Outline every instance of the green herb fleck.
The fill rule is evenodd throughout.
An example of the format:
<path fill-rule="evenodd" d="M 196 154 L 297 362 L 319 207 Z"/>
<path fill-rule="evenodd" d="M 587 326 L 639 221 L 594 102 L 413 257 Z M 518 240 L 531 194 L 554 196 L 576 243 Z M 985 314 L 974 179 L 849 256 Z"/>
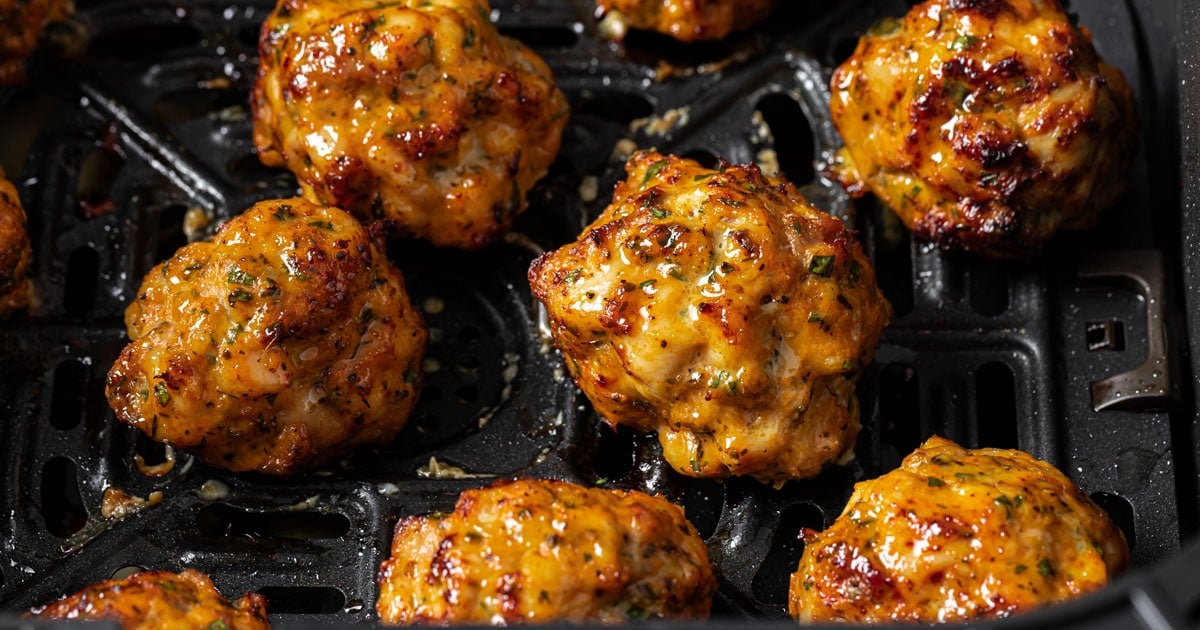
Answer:
<path fill-rule="evenodd" d="M 1023 564 L 1018 564 L 1015 568 L 1015 573 L 1019 575 L 1020 574 L 1027 570 L 1027 566 Z"/>
<path fill-rule="evenodd" d="M 969 34 L 963 34 L 955 38 L 950 48 L 955 51 L 963 51 L 972 48 L 979 40 L 979 38 Z"/>
<path fill-rule="evenodd" d="M 1006 514 L 1006 518 L 1011 519 L 1012 517 L 1013 502 L 1005 495 L 1002 495 L 994 499 L 994 503 L 1004 508 Z"/>
<path fill-rule="evenodd" d="M 580 276 L 581 272 L 581 268 L 576 268 L 563 277 L 563 281 L 567 283 L 573 283 L 577 281 Z"/>
<path fill-rule="evenodd" d="M 334 225 L 328 221 L 310 221 L 307 225 L 321 229 L 333 231 Z"/>
<path fill-rule="evenodd" d="M 409 368 L 404 371 L 403 377 L 406 384 L 412 384 L 416 382 L 418 377 L 418 373 L 414 369 Z"/>
<path fill-rule="evenodd" d="M 662 208 L 658 207 L 650 208 L 650 214 L 656 219 L 663 219 L 670 215 L 670 212 Z"/>
<path fill-rule="evenodd" d="M 281 204 L 273 214 L 272 216 L 278 221 L 285 221 L 295 218 L 291 210 L 291 206 L 287 204 Z"/>
<path fill-rule="evenodd" d="M 228 295 L 231 306 L 233 302 L 246 302 L 251 300 L 253 296 L 250 293 L 243 290 L 238 290 L 230 293 L 229 296 Z"/>
<path fill-rule="evenodd" d="M 714 176 L 717 173 L 707 173 L 694 176 L 693 181 L 696 182 L 704 181 Z"/>
<path fill-rule="evenodd" d="M 708 385 L 709 389 L 715 389 L 720 387 L 725 382 L 728 377 L 728 373 L 724 370 L 720 370 L 713 376 Z"/>
<path fill-rule="evenodd" d="M 934 477 L 927 477 L 927 483 L 929 487 L 942 487 L 946 485 L 944 481 L 938 478 Z"/>
<path fill-rule="evenodd" d="M 548 603 L 551 601 L 548 592 L 544 590 L 541 590 L 539 596 L 539 600 L 544 603 Z"/>
<path fill-rule="evenodd" d="M 229 627 L 224 620 L 216 620 L 209 623 L 205 628 L 205 630 L 229 630 Z"/>
<path fill-rule="evenodd" d="M 156 400 L 160 406 L 165 406 L 170 402 L 171 398 L 170 394 L 164 382 L 158 381 L 154 387 L 154 394 Z"/>
<path fill-rule="evenodd" d="M 256 279 L 254 276 L 236 267 L 230 271 L 227 277 L 227 281 L 232 284 L 253 285 Z"/>
<path fill-rule="evenodd" d="M 668 164 L 668 160 L 664 159 L 653 163 L 647 170 L 642 183 L 643 187 L 650 182 L 649 181 L 658 175 Z"/>
<path fill-rule="evenodd" d="M 1055 571 L 1049 560 L 1044 558 L 1039 561 L 1037 567 L 1040 574 L 1043 578 L 1048 578 L 1054 575 Z"/>
<path fill-rule="evenodd" d="M 639 284 L 639 288 L 644 289 L 654 286 L 658 281 L 654 279 L 650 279 L 644 281 Z"/>
<path fill-rule="evenodd" d="M 845 359 L 842 364 L 842 370 L 847 371 L 854 370 L 857 366 L 857 361 L 850 359 Z"/>
<path fill-rule="evenodd" d="M 647 620 L 650 616 L 649 612 L 639 607 L 631 607 L 626 612 L 627 619 L 633 621 L 642 621 Z"/>
<path fill-rule="evenodd" d="M 825 321 L 820 313 L 814 311 L 809 313 L 808 319 L 808 323 L 823 323 Z"/>
<path fill-rule="evenodd" d="M 610 481 L 606 478 L 602 477 L 595 479 L 594 485 L 598 486 L 598 487 L 606 485 Z"/>
<path fill-rule="evenodd" d="M 824 256 L 814 256 L 811 261 L 809 267 L 809 271 L 814 274 L 823 277 L 830 277 L 833 271 L 836 260 L 836 256 L 830 255 Z"/>
<path fill-rule="evenodd" d="M 699 463 L 696 459 L 691 459 L 689 463 L 690 464 L 690 468 L 693 473 L 698 475 L 701 474 L 701 469 Z"/>

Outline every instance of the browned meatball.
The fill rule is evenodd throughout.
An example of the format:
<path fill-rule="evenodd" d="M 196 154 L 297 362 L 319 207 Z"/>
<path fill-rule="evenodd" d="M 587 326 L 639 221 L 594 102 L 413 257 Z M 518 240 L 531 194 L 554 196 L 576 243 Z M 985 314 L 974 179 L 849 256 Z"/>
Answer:
<path fill-rule="evenodd" d="M 120 580 L 111 580 L 90 586 L 77 593 L 40 609 L 31 610 L 32 616 L 42 619 L 91 620 L 109 620 L 119 622 L 124 630 L 265 630 L 269 628 L 265 599 L 257 594 L 249 594 L 231 603 L 220 594 L 210 579 L 202 573 L 189 569 L 177 574 L 166 571 L 144 571 Z"/>
<path fill-rule="evenodd" d="M 871 191 L 889 205 L 915 234 L 946 248 L 970 250 L 992 257 L 1026 257 L 1037 253 L 1059 228 L 1080 229 L 1095 225 L 1101 212 L 1116 203 L 1126 187 L 1126 171 L 1137 144 L 1137 126 L 1133 96 L 1120 71 L 1099 59 L 1087 31 L 1073 25 L 1056 0 L 997 0 L 979 3 L 932 0 L 916 5 L 903 20 L 886 20 L 861 39 L 856 51 L 833 75 L 831 108 L 835 124 L 845 140 L 840 171 L 853 193 Z"/>
<path fill-rule="evenodd" d="M 900 468 L 878 478 L 857 484 L 844 512 L 824 533 L 807 531 L 807 544 L 790 589 L 790 613 L 804 622 L 945 622 L 1007 616 L 1045 604 L 1064 601 L 1101 588 L 1129 565 L 1129 551 L 1122 533 L 1092 500 L 1054 467 L 1020 451 L 1000 449 L 966 450 L 945 439 L 933 437 L 905 459 Z"/>
<path fill-rule="evenodd" d="M 421 364 L 427 336 L 423 321 L 410 304 L 401 276 L 353 216 L 339 210 L 295 199 L 261 202 L 223 226 L 213 242 L 191 243 L 147 274 L 138 295 L 125 314 L 131 341 L 108 374 L 108 399 L 118 418 L 159 441 L 197 453 L 206 463 L 232 470 L 287 475 L 329 462 L 363 445 L 388 443 L 399 433 L 412 411 L 420 384 Z"/>
<path fill-rule="evenodd" d="M 409 518 L 397 525 L 391 556 L 380 568 L 378 611 L 384 623 L 533 623 L 559 620 L 617 622 L 658 617 L 707 618 L 716 583 L 705 545 L 678 505 L 638 492 L 586 488 L 564 482 L 524 479 L 462 493 L 452 513 Z"/>
<path fill-rule="evenodd" d="M 777 0 L 598 0 L 598 14 L 621 24 L 621 29 L 627 26 L 640 29 L 658 31 L 685 42 L 720 39 L 735 31 L 745 30 L 765 18 L 774 8 Z"/>
<path fill-rule="evenodd" d="M 0 0 L 0 86 L 16 84 L 24 79 L 24 59 L 35 51 L 41 31 L 48 23 L 65 19 L 73 10 L 72 0 Z"/>
<path fill-rule="evenodd" d="M 877 287 L 873 269 L 857 241 L 841 221 L 811 207 L 791 183 L 763 176 L 756 166 L 734 166 L 713 172 L 690 160 L 646 152 L 635 155 L 627 164 L 628 179 L 617 186 L 612 203 L 576 241 L 535 260 L 528 274 L 534 293 L 547 307 L 553 336 L 578 384 L 607 423 L 658 432 L 666 460 L 683 475 L 713 477 L 748 475 L 772 483 L 813 476 L 852 447 L 860 427 L 855 383 L 863 367 L 871 361 L 892 309 Z"/>
<path fill-rule="evenodd" d="M 26 227 L 26 215 L 20 203 L 18 193 L 12 183 L 7 180 L 4 171 L 0 168 L 0 314 L 6 314 L 26 307 L 31 297 L 31 283 L 28 277 L 29 266 L 32 254 L 29 238 Z"/>
<path fill-rule="evenodd" d="M 508 231 L 515 216 L 525 209 L 527 193 L 556 157 L 569 109 L 546 64 L 519 42 L 500 35 L 490 20 L 487 0 L 405 0 L 382 3 L 375 0 L 281 0 L 262 28 L 259 73 L 253 96 L 256 147 L 264 164 L 289 167 L 296 175 L 306 198 L 344 208 L 364 220 L 384 218 L 398 231 L 444 246 L 472 249 L 489 244 Z"/>

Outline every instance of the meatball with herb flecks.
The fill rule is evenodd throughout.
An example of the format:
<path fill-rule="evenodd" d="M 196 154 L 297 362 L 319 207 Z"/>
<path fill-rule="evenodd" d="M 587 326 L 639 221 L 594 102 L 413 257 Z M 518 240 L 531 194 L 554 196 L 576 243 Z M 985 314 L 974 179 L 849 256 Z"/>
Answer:
<path fill-rule="evenodd" d="M 789 182 L 764 176 L 756 166 L 730 166 L 711 171 L 690 160 L 643 151 L 627 163 L 628 179 L 617 185 L 612 204 L 575 241 L 536 259 L 528 273 L 533 292 L 548 310 L 552 334 L 574 379 L 607 423 L 658 432 L 666 462 L 685 475 L 701 477 L 751 476 L 771 484 L 812 476 L 853 448 L 860 425 L 855 383 L 863 368 L 871 361 L 892 308 L 877 288 L 874 271 L 857 240 L 840 220 L 813 208 Z"/>
<path fill-rule="evenodd" d="M 1091 228 L 1104 210 L 1116 204 L 1125 190 L 1127 169 L 1137 146 L 1137 123 L 1132 92 L 1119 70 L 1100 59 L 1085 28 L 1074 24 L 1056 0 L 992 0 L 985 2 L 926 1 L 918 4 L 901 20 L 887 19 L 877 24 L 833 75 L 831 113 L 846 144 L 833 168 L 853 194 L 872 192 L 888 205 L 916 235 L 947 249 L 967 250 L 989 257 L 1028 257 L 1038 253 L 1057 230 Z"/>
<path fill-rule="evenodd" d="M 378 615 L 386 623 L 487 623 L 500 625 L 559 621 L 612 623 L 653 618 L 707 618 L 717 584 L 705 545 L 680 508 L 663 499 L 638 492 L 584 487 L 559 481 L 522 479 L 462 492 L 453 512 L 408 518 L 397 525 L 390 558 L 384 561 L 379 573 Z"/>
<path fill-rule="evenodd" d="M 382 3 L 374 0 L 281 0 L 261 29 L 259 72 L 252 99 L 255 145 L 264 164 L 287 167 L 297 176 L 305 198 L 346 209 L 365 221 L 381 218 L 397 232 L 448 247 L 476 249 L 498 240 L 526 207 L 528 193 L 555 159 L 570 110 L 546 63 L 522 44 L 499 33 L 491 21 L 487 0 L 406 0 Z"/>
<path fill-rule="evenodd" d="M 933 437 L 902 461 L 900 468 L 873 480 L 858 483 L 842 515 L 824 532 L 805 531 L 807 543 L 790 587 L 790 613 L 803 622 L 949 622 L 1004 617 L 1050 603 L 1061 602 L 1102 588 L 1129 565 L 1129 550 L 1123 534 L 1093 501 L 1052 465 L 1017 450 L 987 448 L 970 451 L 942 438 Z"/>
<path fill-rule="evenodd" d="M 156 440 L 195 453 L 208 464 L 233 470 L 289 476 L 330 462 L 361 446 L 389 443 L 404 426 L 413 409 L 421 383 L 421 365 L 427 337 L 423 321 L 409 301 L 401 275 L 354 217 L 336 208 L 317 206 L 301 199 L 263 201 L 224 225 L 211 242 L 190 243 L 147 274 L 136 298 L 125 313 L 131 343 L 122 351 L 108 376 L 107 397 L 118 418 Z"/>
<path fill-rule="evenodd" d="M 40 609 L 31 610 L 31 616 L 43 620 L 116 621 L 126 630 L 265 630 L 269 627 L 265 598 L 257 594 L 248 594 L 232 603 L 222 596 L 207 575 L 188 569 L 177 574 L 166 571 L 142 571 L 125 578 L 111 580 L 93 585 Z"/>

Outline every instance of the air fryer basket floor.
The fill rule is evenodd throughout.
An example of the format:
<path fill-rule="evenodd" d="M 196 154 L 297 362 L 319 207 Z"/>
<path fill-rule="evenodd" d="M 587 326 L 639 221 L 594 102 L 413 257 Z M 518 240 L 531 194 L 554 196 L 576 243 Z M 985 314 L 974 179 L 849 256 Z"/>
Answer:
<path fill-rule="evenodd" d="M 1109 511 L 1130 539 L 1135 567 L 1179 571 L 1181 543 L 1197 528 L 1195 407 L 1182 316 L 1185 270 L 1178 234 L 1200 222 L 1179 213 L 1180 101 L 1175 65 L 1180 27 L 1173 2 L 1076 1 L 1070 7 L 1091 30 L 1102 54 L 1125 72 L 1137 92 L 1144 139 L 1128 195 L 1095 231 L 1060 236 L 1032 263 L 993 263 L 914 244 L 892 216 L 870 201 L 852 203 L 813 166 L 838 142 L 826 112 L 828 75 L 874 20 L 907 11 L 907 2 L 787 2 L 765 26 L 723 42 L 690 46 L 635 32 L 623 48 L 597 39 L 590 0 L 495 0 L 493 15 L 503 31 L 531 45 L 549 62 L 574 109 L 561 156 L 534 192 L 513 238 L 478 254 L 449 252 L 402 240 L 388 244 L 432 330 L 426 384 L 415 417 L 395 444 L 363 453 L 301 479 L 278 480 L 213 470 L 180 453 L 165 477 L 144 476 L 133 461 L 161 462 L 166 451 L 115 420 L 103 397 L 104 376 L 126 339 L 122 317 L 145 272 L 185 243 L 184 218 L 206 213 L 214 226 L 261 199 L 295 194 L 292 175 L 260 166 L 253 152 L 246 100 L 255 74 L 258 28 L 271 2 L 77 1 L 88 50 L 69 61 L 39 58 L 27 87 L 0 93 L 0 162 L 18 185 L 30 218 L 39 306 L 0 327 L 0 602 L 8 612 L 43 603 L 129 567 L 195 568 L 211 575 L 224 593 L 263 592 L 276 622 L 343 623 L 374 619 L 375 574 L 399 517 L 450 508 L 460 490 L 510 476 L 554 477 L 661 493 L 681 503 L 708 543 L 722 580 L 714 615 L 776 620 L 785 616 L 787 577 L 801 553 L 800 527 L 822 528 L 838 515 L 855 481 L 888 471 L 924 438 L 936 432 L 968 446 L 1018 447 L 1057 464 Z M 740 478 L 721 483 L 685 479 L 660 463 L 656 438 L 604 427 L 575 388 L 541 330 L 524 272 L 537 251 L 570 241 L 606 204 L 623 168 L 613 149 L 624 139 L 709 162 L 771 160 L 814 201 L 857 227 L 897 313 L 860 388 L 864 428 L 852 464 L 776 490 Z M 1045 613 L 1049 624 L 1126 607 L 1142 592 L 1152 613 L 1184 595 L 1148 595 L 1141 578 L 1126 588 Z M 1115 407 L 1097 412 L 1091 384 L 1145 364 L 1173 384 L 1125 382 L 1107 400 Z M 100 499 L 110 486 L 142 498 L 161 491 L 163 503 L 115 521 L 103 518 Z M 470 473 L 467 478 L 436 478 L 423 474 L 432 458 Z M 1200 567 L 1175 579 L 1200 583 Z"/>

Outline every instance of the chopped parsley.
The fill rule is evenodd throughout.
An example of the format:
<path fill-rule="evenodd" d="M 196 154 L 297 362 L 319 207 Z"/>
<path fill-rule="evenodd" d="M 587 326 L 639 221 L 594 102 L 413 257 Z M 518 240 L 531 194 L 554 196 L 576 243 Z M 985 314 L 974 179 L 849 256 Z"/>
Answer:
<path fill-rule="evenodd" d="M 933 477 L 927 477 L 927 485 L 930 487 L 942 487 L 946 485 L 944 481 L 939 478 Z"/>
<path fill-rule="evenodd" d="M 668 160 L 664 159 L 653 163 L 647 170 L 642 183 L 644 187 L 647 184 L 663 170 L 668 165 Z"/>
<path fill-rule="evenodd" d="M 227 277 L 227 281 L 232 284 L 253 285 L 256 279 L 254 276 L 236 267 L 230 271 Z"/>
<path fill-rule="evenodd" d="M 170 394 L 165 384 L 160 381 L 155 384 L 154 391 L 155 398 L 160 406 L 165 406 L 170 402 L 171 398 Z"/>
<path fill-rule="evenodd" d="M 833 271 L 837 256 L 829 255 L 823 256 L 814 256 L 811 261 L 809 267 L 809 271 L 814 274 L 823 277 L 830 277 Z"/>

